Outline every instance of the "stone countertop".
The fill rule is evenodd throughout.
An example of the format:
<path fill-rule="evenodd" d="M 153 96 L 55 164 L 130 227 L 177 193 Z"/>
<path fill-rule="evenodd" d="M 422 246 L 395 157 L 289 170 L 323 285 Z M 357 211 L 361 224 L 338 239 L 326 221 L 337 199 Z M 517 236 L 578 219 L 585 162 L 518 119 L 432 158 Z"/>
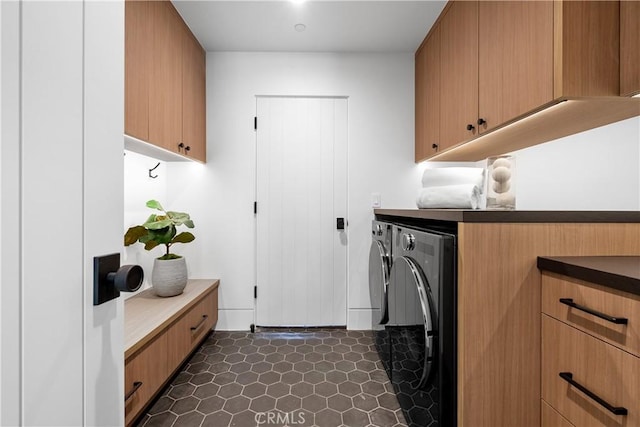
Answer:
<path fill-rule="evenodd" d="M 640 256 L 578 256 L 576 257 L 538 257 L 537 264 L 539 269 L 586 281 L 619 290 L 640 296 Z"/>
<path fill-rule="evenodd" d="M 535 211 L 513 210 L 475 210 L 453 209 L 374 209 L 375 218 L 382 220 L 395 218 L 420 219 L 436 221 L 487 223 L 640 223 L 640 211 Z"/>

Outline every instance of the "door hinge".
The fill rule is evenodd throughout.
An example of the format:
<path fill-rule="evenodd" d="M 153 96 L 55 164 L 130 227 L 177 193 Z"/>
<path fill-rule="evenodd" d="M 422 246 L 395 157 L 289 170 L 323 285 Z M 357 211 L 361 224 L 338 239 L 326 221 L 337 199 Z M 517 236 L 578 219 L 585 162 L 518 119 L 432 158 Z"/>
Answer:
<path fill-rule="evenodd" d="M 256 115 L 254 118 L 254 130 L 257 130 L 257 124 L 258 120 Z"/>
<path fill-rule="evenodd" d="M 257 214 L 257 201 L 254 201 L 253 210 L 254 210 L 254 214 Z"/>
<path fill-rule="evenodd" d="M 254 298 L 257 298 L 257 286 L 258 285 L 254 286 Z"/>

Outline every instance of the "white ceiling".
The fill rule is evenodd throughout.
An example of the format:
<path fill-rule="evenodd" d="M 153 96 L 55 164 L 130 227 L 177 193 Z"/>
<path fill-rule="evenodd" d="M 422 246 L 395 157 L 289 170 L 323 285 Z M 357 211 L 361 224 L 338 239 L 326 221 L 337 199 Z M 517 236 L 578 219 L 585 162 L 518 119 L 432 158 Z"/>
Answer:
<path fill-rule="evenodd" d="M 222 51 L 321 52 L 414 52 L 420 44 L 447 1 L 422 0 L 418 1 L 366 1 L 310 0 L 301 4 L 295 4 L 287 0 L 273 1 L 173 0 L 173 4 L 207 51 Z M 301 23 L 307 26 L 305 32 L 296 32 L 294 26 Z"/>

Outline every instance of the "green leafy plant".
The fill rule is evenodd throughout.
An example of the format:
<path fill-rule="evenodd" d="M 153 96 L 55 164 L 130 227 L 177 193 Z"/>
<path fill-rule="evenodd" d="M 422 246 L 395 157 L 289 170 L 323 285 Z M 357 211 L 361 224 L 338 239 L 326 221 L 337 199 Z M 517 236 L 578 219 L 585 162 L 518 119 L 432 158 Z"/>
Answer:
<path fill-rule="evenodd" d="M 166 253 L 157 259 L 166 260 L 181 258 L 181 256 L 170 253 L 171 246 L 176 243 L 188 243 L 194 240 L 195 236 L 189 232 L 182 232 L 177 235 L 177 227 L 183 225 L 189 228 L 194 228 L 194 224 L 188 213 L 169 211 L 165 211 L 161 204 L 155 200 L 149 200 L 146 204 L 147 207 L 161 211 L 163 214 L 151 214 L 144 224 L 132 227 L 128 229 L 124 237 L 124 245 L 129 246 L 137 242 L 143 243 L 146 250 L 151 250 L 160 245 L 165 245 L 166 249 Z"/>

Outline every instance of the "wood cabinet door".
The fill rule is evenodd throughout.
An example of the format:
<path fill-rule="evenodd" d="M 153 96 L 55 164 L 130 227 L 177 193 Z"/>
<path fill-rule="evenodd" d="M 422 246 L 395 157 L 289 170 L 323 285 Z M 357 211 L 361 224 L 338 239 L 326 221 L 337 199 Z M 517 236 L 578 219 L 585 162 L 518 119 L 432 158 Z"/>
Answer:
<path fill-rule="evenodd" d="M 620 93 L 625 96 L 640 93 L 640 1 L 620 1 L 620 84 L 621 88 Z"/>
<path fill-rule="evenodd" d="M 185 155 L 206 162 L 206 60 L 205 53 L 199 43 L 186 26 L 183 32 L 182 67 L 182 86 L 183 90 L 182 105 L 183 142 L 188 149 Z"/>
<path fill-rule="evenodd" d="M 415 62 L 415 110 L 416 114 L 415 121 L 415 161 L 419 162 L 437 153 L 437 147 L 433 149 L 433 143 L 439 146 L 440 140 L 440 31 L 438 26 L 432 29 L 430 35 L 416 55 Z"/>
<path fill-rule="evenodd" d="M 440 145 L 439 149 L 442 150 L 477 136 L 478 100 L 478 1 L 453 1 L 440 22 L 441 52 L 441 76 Z M 468 126 L 472 127 L 469 131 Z"/>
<path fill-rule="evenodd" d="M 150 76 L 149 109 L 149 142 L 175 152 L 183 152 L 177 147 L 182 141 L 182 39 L 183 23 L 179 15 L 169 1 L 151 1 L 149 5 L 152 27 L 152 52 Z"/>
<path fill-rule="evenodd" d="M 479 39 L 478 44 L 479 70 L 479 120 L 486 122 L 478 125 L 480 133 L 490 130 L 551 101 L 553 97 L 553 1 L 480 1 L 479 6 Z"/>
<path fill-rule="evenodd" d="M 151 54 L 151 23 L 149 13 L 149 5 L 148 1 L 126 0 L 125 5 L 125 133 L 141 140 L 147 140 L 149 136 L 149 77 Z"/>

